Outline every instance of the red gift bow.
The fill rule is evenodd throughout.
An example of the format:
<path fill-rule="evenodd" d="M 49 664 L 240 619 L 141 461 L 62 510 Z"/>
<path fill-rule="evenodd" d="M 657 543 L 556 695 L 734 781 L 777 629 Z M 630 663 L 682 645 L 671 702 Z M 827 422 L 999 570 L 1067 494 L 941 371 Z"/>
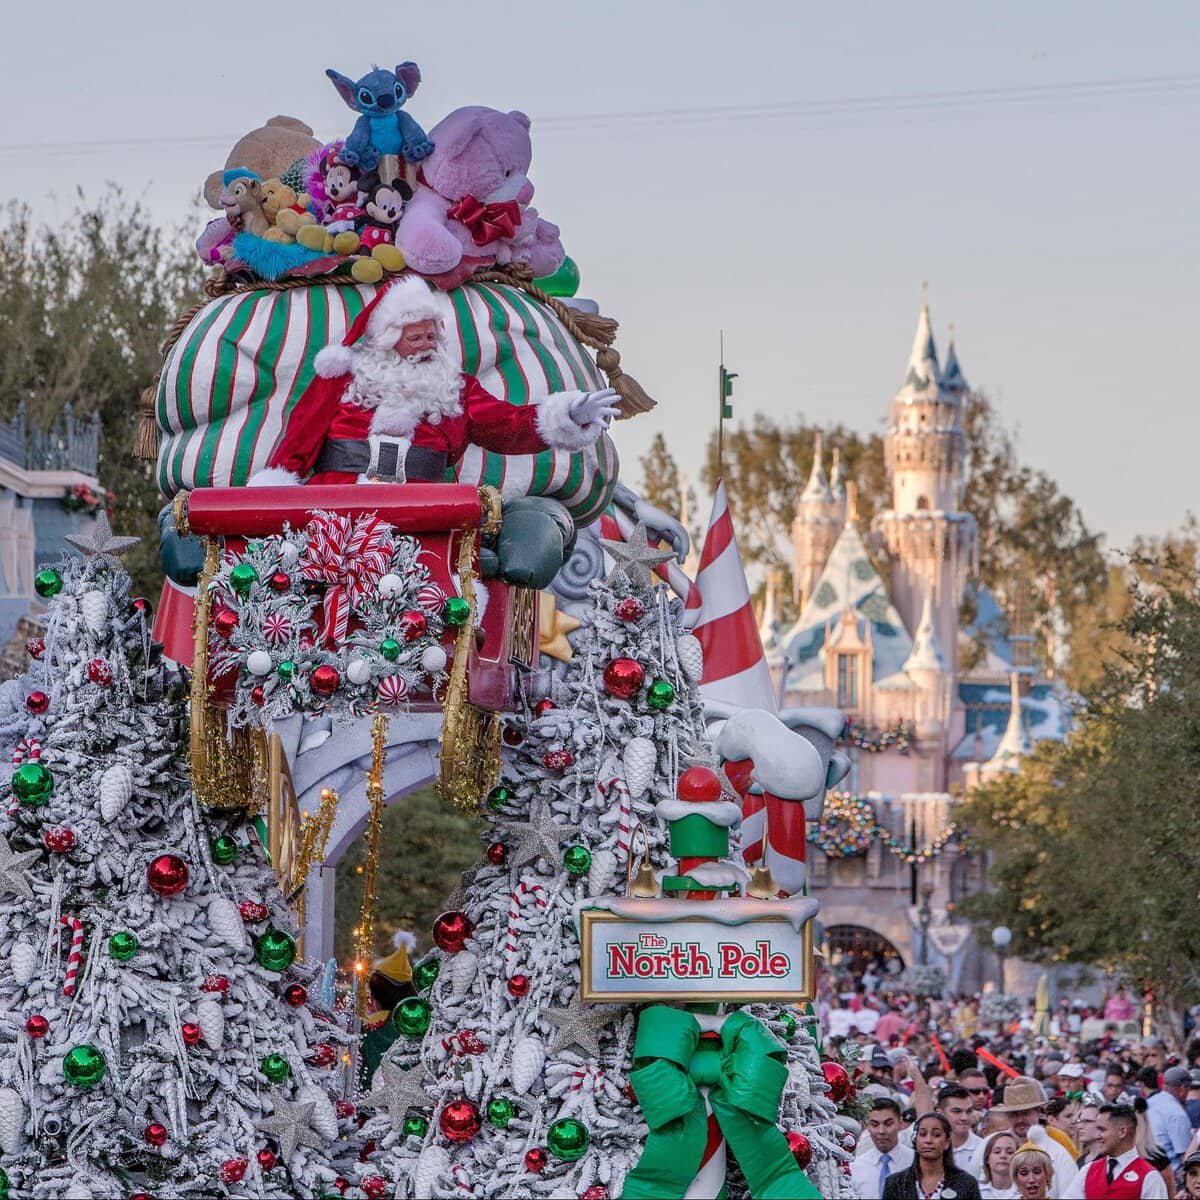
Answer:
<path fill-rule="evenodd" d="M 387 544 L 390 527 L 375 514 L 367 514 L 357 519 L 332 513 L 315 513 L 308 526 L 308 545 L 300 566 L 300 574 L 306 580 L 323 582 L 327 585 L 324 597 L 322 635 L 332 647 L 345 640 L 352 608 L 371 592 L 388 567 L 391 552 Z"/>
<path fill-rule="evenodd" d="M 484 246 L 502 237 L 512 238 L 521 220 L 519 203 L 515 200 L 501 202 L 483 203 L 469 193 L 448 209 L 448 216 L 461 222 L 469 231 L 476 246 Z"/>

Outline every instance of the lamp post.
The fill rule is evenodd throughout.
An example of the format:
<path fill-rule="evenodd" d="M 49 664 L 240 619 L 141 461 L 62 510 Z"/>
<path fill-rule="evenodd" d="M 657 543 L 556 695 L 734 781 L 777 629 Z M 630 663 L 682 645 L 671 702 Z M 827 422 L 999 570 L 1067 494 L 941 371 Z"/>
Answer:
<path fill-rule="evenodd" d="M 918 910 L 918 917 L 921 933 L 921 941 L 919 955 L 919 962 L 922 967 L 928 964 L 928 932 L 932 917 L 932 911 L 930 905 L 930 900 L 935 890 L 933 882 L 926 881 L 920 885 L 921 904 Z"/>
<path fill-rule="evenodd" d="M 1005 994 L 1005 960 L 1007 951 L 1012 939 L 1012 932 L 1009 927 L 1002 925 L 994 928 L 991 935 L 992 940 L 998 959 L 1000 992 Z"/>

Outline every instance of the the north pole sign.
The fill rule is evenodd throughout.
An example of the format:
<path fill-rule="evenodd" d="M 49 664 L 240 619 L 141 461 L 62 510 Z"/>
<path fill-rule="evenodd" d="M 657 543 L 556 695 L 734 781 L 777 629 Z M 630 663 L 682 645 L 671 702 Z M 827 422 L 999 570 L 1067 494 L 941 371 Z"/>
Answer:
<path fill-rule="evenodd" d="M 703 903 L 626 900 L 607 909 L 588 908 L 581 911 L 582 975 L 581 999 L 585 1002 L 646 1002 L 655 1000 L 744 1002 L 761 1001 L 802 1002 L 814 998 L 812 917 L 798 923 L 794 913 L 747 914 L 736 922 L 714 920 L 707 910 L 717 906 L 775 907 L 750 900 Z M 666 904 L 676 910 L 664 920 Z M 814 900 L 802 901 L 816 909 Z"/>

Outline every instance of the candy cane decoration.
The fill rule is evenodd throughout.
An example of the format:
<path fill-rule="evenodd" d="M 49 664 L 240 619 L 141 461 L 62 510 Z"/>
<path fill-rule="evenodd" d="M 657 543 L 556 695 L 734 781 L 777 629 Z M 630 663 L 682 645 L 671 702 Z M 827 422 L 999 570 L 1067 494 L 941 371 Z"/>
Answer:
<path fill-rule="evenodd" d="M 545 889 L 541 884 L 532 884 L 522 881 L 517 885 L 511 896 L 505 954 L 506 969 L 511 968 L 515 959 L 518 945 L 516 927 L 522 905 L 528 897 L 532 895 L 538 908 L 544 909 L 549 905 Z"/>
<path fill-rule="evenodd" d="M 606 798 L 611 791 L 615 791 L 619 799 L 618 836 L 617 846 L 619 858 L 622 854 L 627 861 L 630 851 L 632 826 L 631 813 L 631 793 L 624 779 L 618 776 L 609 780 L 607 784 L 598 782 L 597 787 L 601 796 Z"/>
<path fill-rule="evenodd" d="M 462 1164 L 456 1164 L 452 1169 L 452 1175 L 459 1189 L 464 1192 L 471 1194 L 473 1190 L 467 1170 Z"/>
<path fill-rule="evenodd" d="M 15 768 L 23 765 L 27 757 L 30 762 L 39 761 L 41 756 L 41 743 L 36 737 L 29 737 L 18 742 L 14 748 L 12 756 L 12 766 Z M 18 802 L 14 794 L 7 810 L 9 815 L 15 814 L 19 809 Z"/>
<path fill-rule="evenodd" d="M 82 955 L 83 931 L 83 922 L 77 917 L 70 917 L 63 915 L 59 919 L 61 925 L 71 929 L 72 933 L 63 992 L 65 996 L 72 997 L 76 989 L 76 980 Z"/>

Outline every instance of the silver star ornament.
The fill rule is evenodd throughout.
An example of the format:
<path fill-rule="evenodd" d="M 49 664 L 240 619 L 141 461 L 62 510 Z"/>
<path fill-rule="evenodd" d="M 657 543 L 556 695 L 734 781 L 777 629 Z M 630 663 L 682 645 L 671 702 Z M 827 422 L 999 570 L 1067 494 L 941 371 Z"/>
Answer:
<path fill-rule="evenodd" d="M 615 573 L 621 571 L 634 586 L 652 589 L 654 585 L 653 569 L 673 559 L 676 555 L 670 550 L 660 550 L 648 544 L 648 534 L 644 521 L 639 521 L 625 541 L 617 539 L 599 539 L 601 546 L 612 558 L 616 565 L 606 580 L 611 586 Z"/>
<path fill-rule="evenodd" d="M 33 900 L 34 894 L 24 867 L 40 857 L 40 851 L 36 850 L 14 853 L 6 837 L 0 834 L 0 894 L 15 894 L 25 899 Z"/>
<path fill-rule="evenodd" d="M 78 533 L 66 535 L 65 540 L 78 549 L 88 558 L 99 555 L 119 556 L 137 545 L 141 539 L 137 537 L 114 536 L 106 510 L 101 508 L 93 520 L 92 526 L 87 534 Z"/>
<path fill-rule="evenodd" d="M 276 1097 L 273 1101 L 272 1115 L 258 1119 L 257 1129 L 270 1135 L 279 1143 L 281 1160 L 286 1164 L 300 1145 L 315 1149 L 321 1148 L 326 1140 L 311 1125 L 311 1119 L 315 1109 L 315 1102 L 292 1102 Z"/>
<path fill-rule="evenodd" d="M 500 825 L 510 846 L 509 861 L 511 866 L 520 867 L 542 856 L 555 865 L 559 860 L 561 843 L 573 837 L 580 830 L 578 825 L 557 823 L 544 805 L 536 818 L 531 817 L 528 822 L 505 822 Z"/>
<path fill-rule="evenodd" d="M 619 1015 L 620 1009 L 616 1006 L 608 1006 L 598 1009 L 583 1005 L 577 994 L 566 1008 L 549 1008 L 544 1012 L 545 1019 L 555 1026 L 557 1031 L 550 1049 L 551 1054 L 576 1045 L 592 1057 L 599 1056 L 600 1052 L 598 1036 L 601 1029 Z"/>
<path fill-rule="evenodd" d="M 409 1107 L 431 1108 L 435 1103 L 421 1084 L 425 1069 L 419 1066 L 404 1070 L 386 1060 L 381 1062 L 372 1079 L 372 1091 L 361 1099 L 361 1104 L 387 1110 L 393 1132 L 402 1128 Z"/>

